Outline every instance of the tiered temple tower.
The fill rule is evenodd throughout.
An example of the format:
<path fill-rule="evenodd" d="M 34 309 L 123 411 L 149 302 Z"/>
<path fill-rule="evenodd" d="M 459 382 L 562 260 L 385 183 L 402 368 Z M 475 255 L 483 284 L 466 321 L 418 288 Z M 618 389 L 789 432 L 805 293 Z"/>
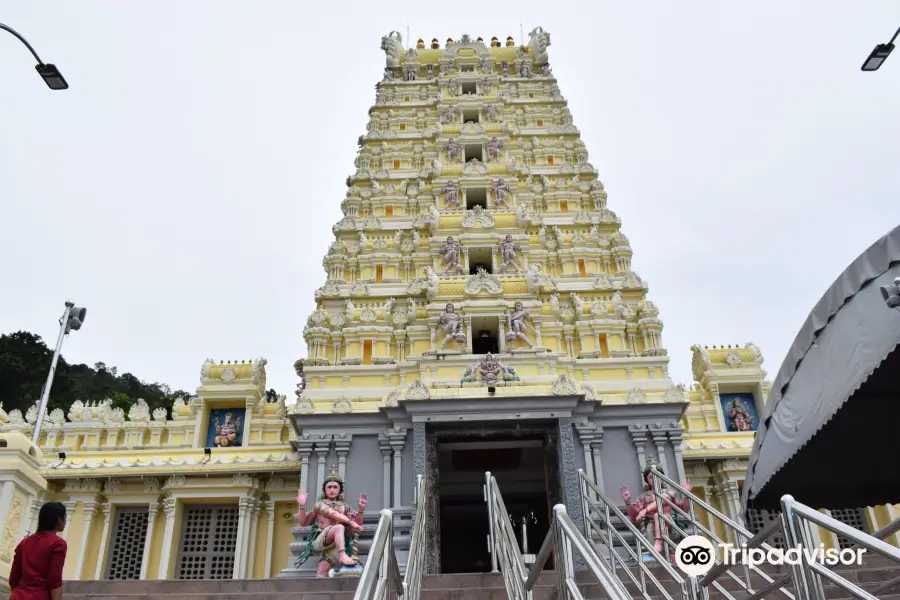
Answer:
<path fill-rule="evenodd" d="M 203 362 L 195 396 L 154 412 L 139 398 L 127 412 L 95 397 L 49 414 L 36 452 L 28 442 L 38 409 L 0 411 L 0 530 L 0 587 L 18 539 L 34 529 L 40 503 L 57 499 L 69 508 L 67 579 L 222 579 L 312 575 L 314 559 L 297 568 L 295 558 L 305 547 L 306 529 L 295 527 L 297 487 L 316 497 L 332 464 L 346 480 L 348 501 L 368 492 L 367 525 L 386 506 L 395 512 L 395 547 L 402 552 L 411 529 L 417 476 L 427 488 L 428 572 L 484 571 L 490 568 L 485 543 L 487 516 L 481 487 L 486 469 L 496 474 L 511 513 L 530 519 L 533 543 L 547 530 L 550 504 L 565 501 L 574 520 L 581 520 L 577 469 L 582 469 L 613 497 L 622 485 L 639 490 L 641 470 L 650 456 L 735 521 L 743 474 L 768 390 L 761 351 L 754 345 L 692 348 L 695 385 L 690 391 L 671 382 L 661 341 L 662 322 L 643 282 L 631 268 L 631 250 L 548 64 L 549 35 L 537 27 L 526 46 L 468 38 L 405 50 L 398 33 L 382 38 L 387 64 L 342 207 L 344 213 L 323 263 L 327 276 L 304 332 L 309 356 L 294 365 L 301 379 L 295 404 L 266 396 L 266 360 Z M 871 532 L 893 519 L 895 506 L 849 508 L 834 515 Z M 778 515 L 757 513 L 752 527 Z M 836 546 L 840 541 L 821 533 L 822 542 Z"/>

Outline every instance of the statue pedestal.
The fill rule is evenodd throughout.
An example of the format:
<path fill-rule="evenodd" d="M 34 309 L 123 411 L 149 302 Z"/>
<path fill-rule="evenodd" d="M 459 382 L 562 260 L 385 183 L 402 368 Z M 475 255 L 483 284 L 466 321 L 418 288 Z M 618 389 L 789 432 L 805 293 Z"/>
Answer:
<path fill-rule="evenodd" d="M 8 579 L 16 547 L 26 534 L 26 528 L 30 527 L 31 507 L 38 494 L 47 489 L 47 482 L 37 471 L 44 466 L 43 457 L 39 448 L 35 447 L 25 435 L 16 431 L 0 433 L 0 533 L 0 589 L 8 590 Z"/>

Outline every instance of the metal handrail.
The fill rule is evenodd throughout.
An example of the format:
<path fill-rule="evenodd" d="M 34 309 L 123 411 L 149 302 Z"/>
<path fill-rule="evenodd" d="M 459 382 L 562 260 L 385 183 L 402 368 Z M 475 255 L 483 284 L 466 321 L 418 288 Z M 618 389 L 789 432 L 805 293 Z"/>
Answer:
<path fill-rule="evenodd" d="M 556 559 L 555 565 L 557 580 L 555 592 L 558 599 L 585 600 L 576 582 L 573 548 L 578 554 L 599 583 L 607 600 L 631 600 L 631 596 L 623 584 L 606 565 L 580 533 L 568 515 L 564 505 L 558 503 L 554 508 L 554 517 L 550 530 L 545 538 L 531 572 L 524 584 L 526 592 L 530 595 L 542 570 L 549 558 L 552 550 Z"/>
<path fill-rule="evenodd" d="M 695 515 L 695 507 L 700 507 L 711 517 L 717 519 L 725 529 L 731 531 L 735 539 L 735 546 L 746 546 L 747 549 L 760 548 L 767 552 L 775 549 L 765 541 L 780 530 L 779 526 L 768 527 L 755 535 L 740 524 L 725 515 L 691 492 L 683 488 L 680 484 L 654 468 L 650 471 L 653 476 L 653 493 L 657 500 L 657 511 L 660 516 L 660 529 L 666 555 L 678 545 L 667 535 L 670 528 L 681 530 L 664 508 L 669 507 L 672 511 L 685 518 L 698 530 L 713 543 L 723 546 L 729 543 L 718 536 L 715 532 L 698 521 Z M 746 592 L 749 596 L 741 600 L 759 600 L 769 593 L 777 591 L 789 600 L 794 600 L 794 594 L 784 589 L 784 585 L 791 581 L 790 573 L 774 579 L 755 565 L 725 565 L 714 552 L 714 567 L 703 577 L 698 582 L 703 593 L 707 595 L 710 585 L 729 600 L 737 599 L 716 580 L 720 575 L 726 575 Z M 663 482 L 680 495 L 689 500 L 688 512 L 684 510 L 663 493 L 661 487 Z M 767 582 L 761 589 L 754 589 L 750 574 L 754 573 Z M 730 570 L 738 566 L 742 570 L 741 577 Z"/>
<path fill-rule="evenodd" d="M 495 479 L 490 472 L 486 472 L 485 499 L 488 505 L 488 513 L 490 526 L 489 547 L 492 558 L 492 568 L 500 571 L 510 600 L 532 600 L 532 593 L 525 588 L 525 584 L 528 574 L 509 515 L 504 503 Z"/>
<path fill-rule="evenodd" d="M 683 598 L 693 598 L 693 583 L 684 577 L 673 568 L 665 558 L 656 551 L 651 541 L 645 540 L 644 535 L 618 507 L 583 471 L 579 469 L 584 516 L 586 538 L 593 543 L 594 533 L 603 541 L 608 551 L 609 560 L 605 559 L 602 553 L 598 553 L 615 576 L 620 567 L 633 585 L 639 588 L 641 594 L 648 600 L 652 596 L 648 592 L 647 579 L 666 600 L 674 600 L 665 587 L 641 559 L 644 552 L 648 552 L 666 572 L 681 588 Z M 616 541 L 625 550 L 631 560 L 636 564 L 640 580 L 635 576 L 624 558 L 614 548 Z M 631 534 L 635 545 L 634 549 L 612 522 L 613 515 L 621 522 Z M 588 490 L 592 491 L 601 502 L 601 506 L 589 496 Z M 600 521 L 599 528 L 592 518 L 592 510 Z"/>
<path fill-rule="evenodd" d="M 850 540 L 855 544 L 900 564 L 900 549 L 889 544 L 873 536 L 860 531 L 797 501 L 790 495 L 786 495 L 781 498 L 782 512 L 782 522 L 786 541 L 790 548 L 811 546 L 811 531 L 810 524 L 814 524 L 835 534 Z M 802 552 L 800 564 L 792 567 L 796 584 L 803 592 L 805 597 L 824 600 L 825 596 L 821 579 L 826 579 L 855 597 L 864 600 L 877 600 L 877 597 L 833 571 L 810 559 Z M 884 529 L 889 531 L 894 523 Z"/>
<path fill-rule="evenodd" d="M 416 498 L 416 507 L 414 525 L 407 564 L 403 583 L 404 593 L 404 600 L 419 600 L 420 597 L 425 564 L 426 534 L 426 515 L 425 487 L 423 477 L 420 473 L 417 477 Z"/>
<path fill-rule="evenodd" d="M 393 512 L 389 509 L 383 509 L 380 513 L 379 521 L 365 566 L 354 596 L 354 600 L 386 600 L 391 586 L 395 591 L 390 595 L 399 600 L 404 600 L 403 586 L 398 565 L 393 547 Z"/>
<path fill-rule="evenodd" d="M 554 518 L 530 572 L 526 569 L 511 522 L 495 478 L 486 472 L 485 498 L 488 503 L 490 526 L 489 546 L 492 556 L 492 566 L 500 570 L 510 600 L 531 600 L 536 583 L 551 554 L 555 556 L 557 581 L 554 591 L 559 600 L 584 600 L 575 579 L 574 549 L 603 589 L 608 600 L 631 600 L 631 595 L 597 555 L 569 517 L 563 504 L 554 506 Z"/>

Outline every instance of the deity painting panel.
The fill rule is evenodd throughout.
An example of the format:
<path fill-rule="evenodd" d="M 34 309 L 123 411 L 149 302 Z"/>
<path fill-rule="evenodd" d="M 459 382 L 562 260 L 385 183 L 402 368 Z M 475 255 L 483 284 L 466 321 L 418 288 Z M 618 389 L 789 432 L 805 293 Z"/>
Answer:
<path fill-rule="evenodd" d="M 243 428 L 245 420 L 245 408 L 228 408 L 226 409 L 214 409 L 210 410 L 206 447 L 239 447 L 243 445 Z"/>
<path fill-rule="evenodd" d="M 759 421 L 759 417 L 753 393 L 725 393 L 720 395 L 722 409 L 727 431 L 732 432 L 752 432 L 758 429 Z"/>

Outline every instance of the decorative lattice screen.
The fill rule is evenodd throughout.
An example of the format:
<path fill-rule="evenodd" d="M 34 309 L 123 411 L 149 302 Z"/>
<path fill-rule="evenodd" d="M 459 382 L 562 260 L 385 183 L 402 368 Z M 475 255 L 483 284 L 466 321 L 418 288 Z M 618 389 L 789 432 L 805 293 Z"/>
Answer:
<path fill-rule="evenodd" d="M 862 509 L 857 508 L 853 509 L 834 509 L 830 511 L 831 516 L 836 520 L 861 531 L 865 532 L 866 530 L 864 517 Z M 841 536 L 837 536 L 840 549 L 849 548 L 853 545 L 852 541 Z"/>
<path fill-rule="evenodd" d="M 115 507 L 115 516 L 106 571 L 106 578 L 113 580 L 139 580 L 148 526 L 148 516 L 149 512 L 147 507 Z"/>
<path fill-rule="evenodd" d="M 773 520 L 780 520 L 781 516 L 780 511 L 772 511 L 753 509 L 748 510 L 750 521 L 748 524 L 748 529 L 755 534 L 760 531 Z M 771 536 L 767 541 L 770 546 L 781 549 L 785 549 L 783 536 L 780 532 Z"/>
<path fill-rule="evenodd" d="M 189 505 L 184 508 L 181 537 L 176 565 L 176 578 L 181 579 L 232 579 L 234 563 L 239 517 L 239 509 L 236 505 L 216 506 L 205 506 Z"/>

